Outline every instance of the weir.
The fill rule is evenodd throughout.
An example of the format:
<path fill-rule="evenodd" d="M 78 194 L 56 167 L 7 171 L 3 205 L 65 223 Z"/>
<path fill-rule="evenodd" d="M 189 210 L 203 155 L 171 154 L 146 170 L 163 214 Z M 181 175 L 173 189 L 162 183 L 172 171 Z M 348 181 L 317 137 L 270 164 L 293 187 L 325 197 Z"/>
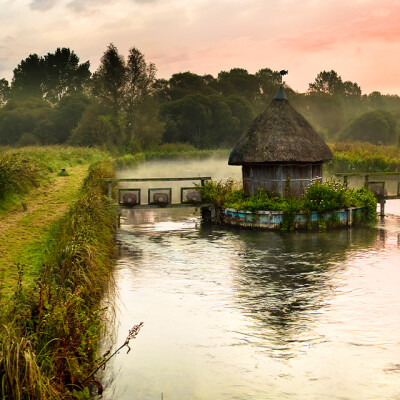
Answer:
<path fill-rule="evenodd" d="M 108 198 L 112 201 L 112 185 L 118 183 L 118 194 L 117 196 L 118 206 L 123 209 L 140 208 L 151 208 L 166 207 L 170 208 L 194 206 L 198 206 L 202 204 L 202 200 L 200 194 L 197 190 L 199 186 L 204 186 L 205 182 L 211 180 L 211 177 L 180 177 L 146 178 L 103 178 L 102 180 L 108 184 Z M 178 182 L 185 185 L 178 184 L 171 185 L 172 182 Z M 153 183 L 158 185 L 153 186 Z"/>

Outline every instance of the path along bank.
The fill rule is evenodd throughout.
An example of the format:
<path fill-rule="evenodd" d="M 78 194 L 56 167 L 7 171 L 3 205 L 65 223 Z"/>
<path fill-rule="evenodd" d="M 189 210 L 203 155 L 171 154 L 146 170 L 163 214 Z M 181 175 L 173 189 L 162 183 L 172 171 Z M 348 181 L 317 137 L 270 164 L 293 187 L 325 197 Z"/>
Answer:
<path fill-rule="evenodd" d="M 88 398 L 90 382 L 85 380 L 95 366 L 97 351 L 97 344 L 102 326 L 101 298 L 108 287 L 113 263 L 115 214 L 104 193 L 104 189 L 97 179 L 114 174 L 113 165 L 110 161 L 101 161 L 90 168 L 83 166 L 68 168 L 68 176 L 55 176 L 51 182 L 32 191 L 22 210 L 15 210 L 2 216 L 0 224 L 1 245 L 0 250 L 1 257 L 0 268 L 1 279 L 0 344 L 0 391 L 2 399 L 31 399 Z"/>

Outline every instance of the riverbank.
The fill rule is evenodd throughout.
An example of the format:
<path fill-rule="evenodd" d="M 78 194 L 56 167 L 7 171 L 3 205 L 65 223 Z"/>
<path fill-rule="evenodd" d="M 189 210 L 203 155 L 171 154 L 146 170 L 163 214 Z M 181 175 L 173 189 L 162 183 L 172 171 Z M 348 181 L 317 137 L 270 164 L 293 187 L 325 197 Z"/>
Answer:
<path fill-rule="evenodd" d="M 90 167 L 82 165 L 68 168 L 65 174 L 51 176 L 38 188 L 29 191 L 29 196 L 24 196 L 24 206 L 16 207 L 4 214 L 1 223 L 1 258 L 0 271 L 2 278 L 0 322 L 3 327 L 0 333 L 0 353 L 1 399 L 49 399 L 88 398 L 90 382 L 85 380 L 94 366 L 97 355 L 97 343 L 102 326 L 102 313 L 100 309 L 100 301 L 109 284 L 110 274 L 113 264 L 115 213 L 105 196 L 104 189 L 97 178 L 113 176 L 113 164 L 107 160 Z"/>
<path fill-rule="evenodd" d="M 42 247 L 44 236 L 51 225 L 66 212 L 73 201 L 77 198 L 79 191 L 88 172 L 88 165 L 72 167 L 68 169 L 68 176 L 60 176 L 52 173 L 52 180 L 35 189 L 29 193 L 29 199 L 25 198 L 24 207 L 20 205 L 4 215 L 0 220 L 0 293 L 4 296 L 15 291 L 18 275 L 17 265 L 35 265 L 35 257 Z M 25 278 L 31 280 L 36 273 L 32 269 L 25 269 Z"/>

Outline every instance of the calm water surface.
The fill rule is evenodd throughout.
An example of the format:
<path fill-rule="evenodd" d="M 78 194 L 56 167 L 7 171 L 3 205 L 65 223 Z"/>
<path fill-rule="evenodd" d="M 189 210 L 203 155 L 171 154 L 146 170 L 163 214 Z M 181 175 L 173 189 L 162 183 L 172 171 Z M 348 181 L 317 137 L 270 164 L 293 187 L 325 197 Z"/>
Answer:
<path fill-rule="evenodd" d="M 133 210 L 126 212 L 118 236 L 119 259 L 115 273 L 117 288 L 116 305 L 115 346 L 122 344 L 132 326 L 142 321 L 144 325 L 128 354 L 124 351 L 119 353 L 105 371 L 105 399 L 292 399 L 400 399 L 400 200 L 387 202 L 387 217 L 371 229 L 352 229 L 321 233 L 290 233 L 286 234 L 202 226 L 199 217 L 190 209 L 173 210 L 169 209 Z"/>

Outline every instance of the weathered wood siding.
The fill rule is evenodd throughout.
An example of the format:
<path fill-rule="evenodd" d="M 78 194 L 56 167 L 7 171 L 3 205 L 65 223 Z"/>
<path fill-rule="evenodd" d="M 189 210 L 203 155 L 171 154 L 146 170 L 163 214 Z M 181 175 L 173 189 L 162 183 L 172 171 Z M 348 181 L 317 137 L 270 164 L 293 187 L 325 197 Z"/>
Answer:
<path fill-rule="evenodd" d="M 288 195 L 298 196 L 304 193 L 305 188 L 309 185 L 311 180 L 318 177 L 322 177 L 322 163 L 318 164 L 308 164 L 306 165 L 292 164 L 248 165 L 243 165 L 242 170 L 244 191 L 249 194 L 255 194 L 259 189 L 263 189 L 272 193 L 278 193 L 284 196 L 290 196 Z"/>

